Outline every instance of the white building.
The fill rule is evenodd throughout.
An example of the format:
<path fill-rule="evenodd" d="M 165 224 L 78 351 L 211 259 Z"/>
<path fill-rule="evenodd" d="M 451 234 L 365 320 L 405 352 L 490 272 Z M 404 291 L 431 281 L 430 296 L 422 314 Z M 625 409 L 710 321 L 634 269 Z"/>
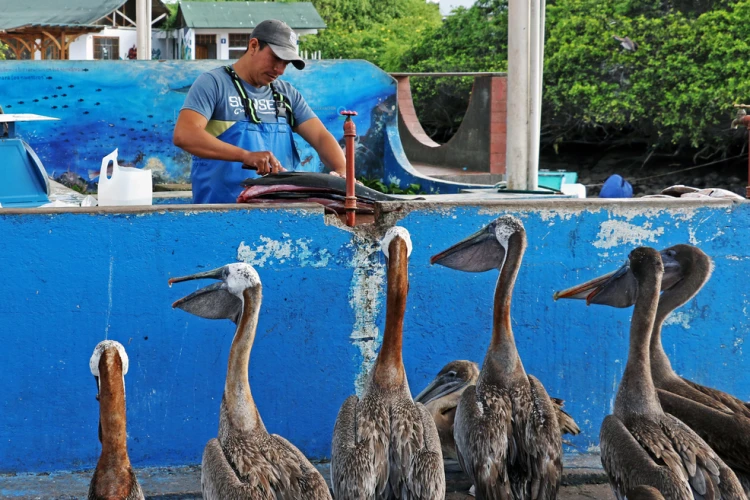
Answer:
<path fill-rule="evenodd" d="M 179 2 L 176 37 L 173 41 L 174 47 L 167 47 L 167 53 L 174 54 L 173 58 L 188 59 L 216 59 L 223 60 L 239 58 L 247 48 L 252 29 L 259 23 L 268 19 L 278 19 L 287 23 L 299 36 L 317 33 L 319 29 L 323 29 L 327 26 L 311 2 L 295 2 L 289 3 L 271 2 Z"/>
<path fill-rule="evenodd" d="M 0 40 L 10 47 L 6 57 L 14 59 L 62 59 L 81 60 L 104 59 L 127 59 L 129 51 L 135 45 L 136 33 L 136 0 L 34 0 L 33 7 L 20 0 L 0 0 Z M 152 0 L 152 28 L 157 28 L 165 23 L 170 12 L 161 0 Z"/>

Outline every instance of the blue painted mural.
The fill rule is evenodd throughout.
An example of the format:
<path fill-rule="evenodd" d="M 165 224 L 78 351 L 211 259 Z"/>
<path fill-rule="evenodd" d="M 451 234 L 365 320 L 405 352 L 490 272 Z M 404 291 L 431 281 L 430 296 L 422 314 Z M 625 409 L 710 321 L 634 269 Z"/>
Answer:
<path fill-rule="evenodd" d="M 27 141 L 39 156 L 51 177 L 71 176 L 94 191 L 102 158 L 118 147 L 120 165 L 151 169 L 156 183 L 188 183 L 192 156 L 172 144 L 173 127 L 188 90 L 198 75 L 219 65 L 218 61 L 135 61 L 0 61 L 0 104 L 6 113 L 31 113 L 60 118 L 59 122 L 27 122 L 17 124 L 18 136 Z M 437 180 L 419 174 L 411 165 L 403 152 L 397 126 L 396 81 L 371 63 L 356 60 L 336 61 L 309 61 L 304 71 L 288 68 L 283 78 L 295 85 L 330 132 L 344 145 L 342 109 L 357 111 L 356 166 L 358 176 L 395 183 L 404 188 L 413 183 L 419 184 L 425 192 L 455 193 L 463 187 L 483 187 Z M 301 161 L 297 171 L 321 172 L 326 170 L 316 152 L 299 136 L 294 134 Z"/>
<path fill-rule="evenodd" d="M 205 284 L 195 282 L 167 287 L 168 277 L 197 272 L 240 260 L 255 265 L 263 282 L 263 302 L 258 333 L 250 362 L 250 386 L 268 430 L 286 437 L 312 458 L 327 459 L 336 414 L 345 397 L 357 391 L 379 348 L 384 320 L 385 263 L 371 230 L 345 228 L 313 206 L 209 210 L 194 206 L 163 205 L 141 211 L 109 212 L 94 209 L 0 212 L 0 243 L 0 346 L 0 472 L 93 468 L 99 453 L 96 392 L 87 364 L 93 348 L 104 337 L 122 342 L 131 360 L 126 380 L 129 454 L 135 466 L 199 463 L 203 447 L 217 433 L 219 405 L 234 326 L 231 322 L 204 320 L 170 308 L 172 302 Z M 567 452 L 597 451 L 599 426 L 611 409 L 627 354 L 627 335 L 631 311 L 552 300 L 553 292 L 619 267 L 633 247 L 643 244 L 661 248 L 681 242 L 695 243 L 714 259 L 716 270 L 702 292 L 674 315 L 664 330 L 665 348 L 678 372 L 698 382 L 722 388 L 745 400 L 750 399 L 750 373 L 745 368 L 744 351 L 750 330 L 746 285 L 750 274 L 750 253 L 744 239 L 750 230 L 750 204 L 718 201 L 707 204 L 687 200 L 620 203 L 605 201 L 539 201 L 509 203 L 430 205 L 411 203 L 384 204 L 385 216 L 410 230 L 414 248 L 410 261 L 410 290 L 405 321 L 404 360 L 413 394 L 419 392 L 449 359 L 482 360 L 490 337 L 493 292 L 498 272 L 467 274 L 429 264 L 429 257 L 507 212 L 524 221 L 529 243 L 513 297 L 513 329 L 525 369 L 540 378 L 551 395 L 562 398 L 582 429 Z"/>
<path fill-rule="evenodd" d="M 157 182 L 189 182 L 190 156 L 172 144 L 173 127 L 187 92 L 198 75 L 220 65 L 214 61 L 2 61 L 0 79 L 3 90 L 0 103 L 6 113 L 32 113 L 61 118 L 53 124 L 36 122 L 18 123 L 18 135 L 27 141 L 39 155 L 50 175 L 57 177 L 66 171 L 75 172 L 89 182 L 98 176 L 101 158 L 119 147 L 121 164 L 152 169 Z M 356 121 L 359 133 L 357 162 L 363 174 L 371 177 L 383 175 L 383 120 L 395 120 L 395 81 L 386 73 L 366 61 L 310 61 L 303 72 L 290 67 L 283 78 L 295 85 L 324 124 L 343 145 L 343 118 L 338 114 L 345 109 L 357 111 Z M 317 172 L 324 168 L 314 150 L 298 136 L 294 137 L 302 160 L 298 170 Z"/>

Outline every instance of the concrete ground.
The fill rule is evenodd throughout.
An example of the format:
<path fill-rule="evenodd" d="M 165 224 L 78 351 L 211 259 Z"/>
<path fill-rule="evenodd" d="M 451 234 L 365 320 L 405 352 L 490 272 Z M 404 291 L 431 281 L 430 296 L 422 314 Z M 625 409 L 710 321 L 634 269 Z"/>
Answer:
<path fill-rule="evenodd" d="M 92 471 L 88 471 L 6 475 L 0 474 L 0 499 L 29 499 L 62 500 L 85 499 Z M 187 500 L 200 499 L 200 466 L 156 468 L 140 468 L 135 471 L 147 499 L 158 500 Z M 587 499 L 614 500 L 601 467 L 598 455 L 566 455 L 565 460 L 566 468 L 563 474 L 563 485 L 558 496 L 559 500 L 582 500 Z M 449 492 L 446 496 L 446 500 L 469 500 L 473 498 L 466 493 L 470 485 L 466 477 L 454 463 L 446 463 L 446 476 Z M 316 465 L 326 479 L 329 480 L 329 464 L 325 463 Z"/>

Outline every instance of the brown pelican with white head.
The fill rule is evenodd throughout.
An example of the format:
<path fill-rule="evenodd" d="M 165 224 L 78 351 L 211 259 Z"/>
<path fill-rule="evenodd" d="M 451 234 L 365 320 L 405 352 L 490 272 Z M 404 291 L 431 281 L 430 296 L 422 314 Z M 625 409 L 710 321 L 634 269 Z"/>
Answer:
<path fill-rule="evenodd" d="M 99 429 L 99 438 L 102 445 L 102 451 L 89 487 L 88 500 L 108 499 L 143 500 L 144 496 L 131 465 L 127 451 L 126 410 L 124 376 L 128 370 L 129 360 L 124 348 L 118 341 L 104 340 L 96 346 L 90 360 L 90 369 L 97 382 L 98 392 L 97 398 L 100 406 Z"/>
<path fill-rule="evenodd" d="M 555 499 L 559 488 L 562 469 L 562 448 L 560 431 L 553 404 L 541 383 L 534 377 L 526 374 L 517 351 L 511 326 L 510 311 L 512 292 L 526 246 L 525 230 L 519 219 L 503 215 L 472 236 L 432 257 L 431 262 L 467 272 L 482 272 L 497 268 L 500 272 L 494 298 L 494 315 L 491 341 L 476 385 L 465 389 L 456 409 L 454 431 L 458 462 L 473 482 L 477 499 Z"/>
<path fill-rule="evenodd" d="M 680 420 L 662 410 L 652 376 L 650 362 L 650 341 L 656 318 L 661 286 L 669 287 L 673 278 L 670 274 L 664 282 L 665 270 L 673 264 L 653 248 L 639 247 L 632 251 L 625 265 L 589 291 L 589 299 L 601 304 L 621 307 L 625 304 L 635 304 L 631 322 L 628 359 L 615 401 L 614 413 L 604 419 L 600 435 L 601 459 L 617 498 L 627 497 L 628 492 L 639 486 L 650 486 L 657 489 L 666 499 L 720 498 L 745 499 L 745 495 L 735 474 L 699 436 Z M 559 299 L 574 291 L 575 287 L 555 295 Z"/>
<path fill-rule="evenodd" d="M 331 479 L 335 498 L 344 500 L 359 499 L 443 499 L 445 492 L 445 478 L 440 443 L 434 421 L 422 404 L 415 404 L 412 399 L 402 359 L 403 324 L 408 290 L 408 258 L 412 248 L 409 233 L 402 227 L 394 227 L 388 230 L 381 243 L 381 248 L 387 259 L 387 290 L 386 319 L 382 345 L 368 379 L 361 399 L 352 394 L 342 405 L 334 427 L 331 462 Z"/>
<path fill-rule="evenodd" d="M 438 373 L 436 377 L 413 401 L 423 403 L 435 421 L 441 443 L 443 458 L 457 460 L 453 430 L 456 409 L 462 394 L 467 387 L 475 385 L 480 372 L 477 364 L 467 360 L 454 360 L 445 365 Z M 580 430 L 573 418 L 563 410 L 564 401 L 558 398 L 551 397 L 556 412 L 561 434 L 577 435 Z"/>
<path fill-rule="evenodd" d="M 172 306 L 201 317 L 211 319 L 229 319 L 237 324 L 229 355 L 226 381 L 220 409 L 218 438 L 210 439 L 203 452 L 201 481 L 204 500 L 262 499 L 308 499 L 312 500 L 331 499 L 330 493 L 322 476 L 298 449 L 282 437 L 267 432 L 251 394 L 248 375 L 250 353 L 255 338 L 262 298 L 262 288 L 259 276 L 252 266 L 242 263 L 233 263 L 214 270 L 169 280 L 170 284 L 190 280 L 211 278 L 218 281 L 176 301 Z"/>
<path fill-rule="evenodd" d="M 701 289 L 709 279 L 713 269 L 712 261 L 703 251 L 692 245 L 678 244 L 660 252 L 665 271 L 661 287 L 662 291 L 651 336 L 650 349 L 651 374 L 663 409 L 683 421 L 707 442 L 711 447 L 733 470 L 742 484 L 746 494 L 750 495 L 750 409 L 746 403 L 731 395 L 715 389 L 703 386 L 679 376 L 673 369 L 662 344 L 662 327 L 667 317 L 676 309 L 691 300 Z M 591 294 L 597 287 L 611 277 L 611 273 L 559 293 L 558 298 L 576 298 L 587 299 L 587 303 L 600 304 L 602 294 Z M 631 306 L 633 301 L 632 297 L 616 306 L 623 307 Z"/>

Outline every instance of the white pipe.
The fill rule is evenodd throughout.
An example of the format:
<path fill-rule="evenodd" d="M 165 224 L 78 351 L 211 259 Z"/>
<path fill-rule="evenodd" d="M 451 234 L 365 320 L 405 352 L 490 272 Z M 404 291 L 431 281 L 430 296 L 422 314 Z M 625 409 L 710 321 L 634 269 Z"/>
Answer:
<path fill-rule="evenodd" d="M 542 6 L 545 0 L 530 0 L 530 24 L 529 37 L 530 45 L 528 66 L 529 70 L 529 111 L 527 174 L 527 189 L 535 191 L 538 187 L 539 154 L 540 140 L 541 89 L 542 71 L 542 55 L 544 31 L 543 33 Z"/>
<path fill-rule="evenodd" d="M 151 60 L 151 0 L 136 0 L 136 23 L 137 45 L 137 60 Z"/>
<path fill-rule="evenodd" d="M 529 28 L 530 6 L 528 0 L 509 0 L 508 15 L 508 70 L 506 166 L 508 189 L 527 190 L 528 147 L 529 111 Z"/>

